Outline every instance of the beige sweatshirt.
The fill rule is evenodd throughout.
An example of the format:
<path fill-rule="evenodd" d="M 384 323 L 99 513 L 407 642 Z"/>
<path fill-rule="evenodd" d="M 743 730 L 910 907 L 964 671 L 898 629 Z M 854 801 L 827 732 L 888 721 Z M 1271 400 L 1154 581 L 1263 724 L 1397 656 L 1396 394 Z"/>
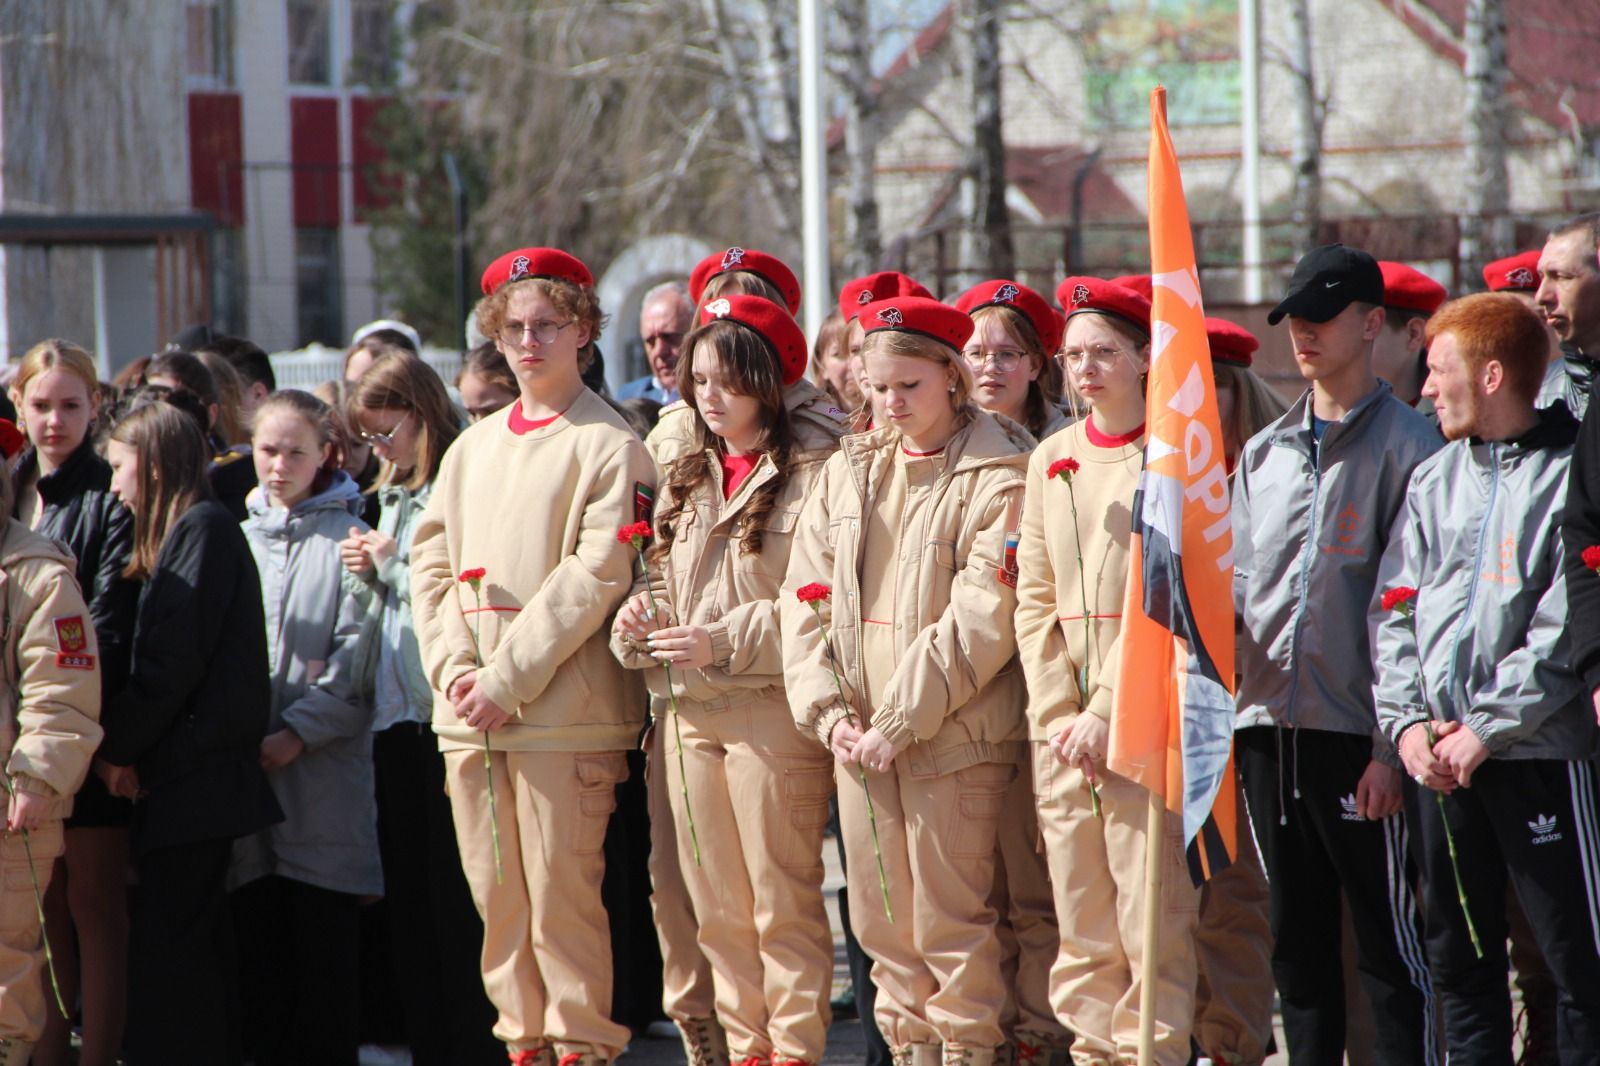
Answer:
<path fill-rule="evenodd" d="M 1043 741 L 1061 732 L 1082 708 L 1109 721 L 1129 563 L 1131 509 L 1142 465 L 1143 438 L 1119 447 L 1100 447 L 1089 441 L 1085 421 L 1076 422 L 1041 443 L 1030 458 L 1018 556 L 1016 635 L 1027 685 L 1029 736 Z M 1064 458 L 1075 458 L 1081 465 L 1070 486 L 1046 475 L 1051 465 Z M 1088 684 L 1086 701 L 1077 678 L 1086 659 Z M 1089 616 L 1088 637 L 1083 614 L 1085 599 Z M 1080 542 L 1085 582 L 1080 582 Z"/>
<path fill-rule="evenodd" d="M 624 671 L 608 650 L 610 620 L 630 589 L 638 563 L 634 550 L 618 540 L 619 529 L 649 515 L 656 475 L 646 449 L 619 415 L 587 390 L 554 423 L 519 436 L 508 428 L 509 407 L 469 428 L 447 452 L 412 545 L 412 593 L 415 627 L 426 673 L 435 692 L 433 724 L 443 750 L 482 746 L 483 735 L 461 724 L 445 694 L 452 682 L 475 667 L 474 630 L 478 632 L 483 663 L 476 676 L 484 694 L 515 718 L 492 735 L 495 747 L 505 750 L 621 750 L 632 746 L 643 723 L 644 695 L 636 673 Z M 481 606 L 459 573 L 483 567 Z"/>

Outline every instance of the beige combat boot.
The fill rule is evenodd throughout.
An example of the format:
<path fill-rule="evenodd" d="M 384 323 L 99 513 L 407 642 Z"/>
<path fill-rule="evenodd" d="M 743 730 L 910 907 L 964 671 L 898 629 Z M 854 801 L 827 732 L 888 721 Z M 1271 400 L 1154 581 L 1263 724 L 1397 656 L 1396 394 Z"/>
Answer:
<path fill-rule="evenodd" d="M 715 1018 L 691 1018 L 678 1023 L 685 1051 L 687 1066 L 729 1066 L 729 1053 L 724 1032 Z"/>

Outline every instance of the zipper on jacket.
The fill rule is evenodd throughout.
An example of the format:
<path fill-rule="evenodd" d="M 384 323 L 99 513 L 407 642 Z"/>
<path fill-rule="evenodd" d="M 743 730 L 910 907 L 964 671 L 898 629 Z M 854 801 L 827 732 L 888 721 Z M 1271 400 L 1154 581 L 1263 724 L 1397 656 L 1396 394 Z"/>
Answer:
<path fill-rule="evenodd" d="M 1478 534 L 1466 599 L 1456 623 L 1450 646 L 1450 663 L 1443 695 L 1454 705 L 1459 661 L 1458 649 L 1462 638 L 1462 630 L 1471 616 L 1479 588 L 1483 565 L 1485 542 L 1493 517 L 1500 477 L 1498 442 L 1489 442 L 1487 446 L 1490 470 L 1489 488 L 1483 511 L 1483 519 Z M 1418 657 L 1421 662 L 1422 650 L 1419 644 Z"/>
<path fill-rule="evenodd" d="M 1317 550 L 1317 535 L 1320 500 L 1321 459 L 1327 435 L 1334 428 L 1330 426 L 1324 432 L 1324 440 L 1318 441 L 1313 434 L 1312 448 L 1313 490 L 1308 510 L 1307 537 L 1300 569 L 1300 589 L 1298 590 L 1291 638 L 1290 657 L 1292 662 L 1297 662 L 1309 582 L 1309 572 Z M 1293 797 L 1298 801 L 1301 797 L 1298 782 L 1298 731 L 1294 724 L 1294 709 L 1298 691 L 1299 671 L 1291 673 L 1289 692 L 1285 707 L 1284 716 L 1288 728 L 1296 730 L 1291 737 L 1291 777 Z M 1279 779 L 1280 824 L 1286 824 L 1287 799 L 1284 795 L 1281 732 L 1286 726 L 1278 723 L 1279 739 L 1278 773 Z"/>

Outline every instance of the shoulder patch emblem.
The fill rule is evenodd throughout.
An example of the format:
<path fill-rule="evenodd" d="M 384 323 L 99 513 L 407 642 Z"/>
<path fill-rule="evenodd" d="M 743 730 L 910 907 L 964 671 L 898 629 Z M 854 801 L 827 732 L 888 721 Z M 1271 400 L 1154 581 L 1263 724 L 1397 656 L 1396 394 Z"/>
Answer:
<path fill-rule="evenodd" d="M 57 636 L 58 650 L 63 653 L 77 653 L 86 651 L 88 644 L 84 621 L 81 615 L 55 619 L 54 623 Z"/>
<path fill-rule="evenodd" d="M 636 482 L 634 496 L 634 521 L 651 522 L 655 495 L 654 488 L 642 482 Z"/>
<path fill-rule="evenodd" d="M 78 654 L 58 653 L 56 657 L 57 668 L 87 670 L 95 670 L 95 657 L 87 654 Z"/>
<path fill-rule="evenodd" d="M 1000 582 L 1013 589 L 1017 588 L 1018 578 L 1018 571 L 1017 554 L 1020 536 L 1019 532 L 1011 531 L 1006 534 L 1004 551 L 1001 565 L 997 570 L 997 577 Z"/>

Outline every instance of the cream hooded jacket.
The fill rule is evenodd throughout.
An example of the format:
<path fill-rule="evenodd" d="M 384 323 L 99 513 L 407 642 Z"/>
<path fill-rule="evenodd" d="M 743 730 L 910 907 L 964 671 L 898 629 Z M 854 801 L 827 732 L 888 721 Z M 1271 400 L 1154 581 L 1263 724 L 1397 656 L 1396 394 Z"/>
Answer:
<path fill-rule="evenodd" d="M 863 728 L 874 726 L 896 746 L 907 747 L 913 773 L 945 774 L 982 762 L 1015 760 L 1024 749 L 1023 686 L 1014 637 L 1015 555 L 1007 546 L 1019 522 L 1026 469 L 1034 439 L 1013 423 L 981 411 L 948 442 L 946 470 L 935 490 L 926 539 L 900 545 L 901 584 L 918 590 L 916 601 L 896 622 L 896 664 L 878 707 L 866 708 L 860 694 L 866 691 L 861 604 L 861 568 L 865 555 L 865 518 L 889 475 L 902 439 L 891 429 L 848 436 L 826 466 L 802 512 L 779 605 L 788 700 L 796 722 L 826 743 L 833 727 L 847 716 L 829 663 L 836 660 L 846 702 Z M 831 599 L 818 604 L 834 660 L 824 643 L 817 613 L 795 596 L 798 589 L 812 583 L 831 585 Z"/>

